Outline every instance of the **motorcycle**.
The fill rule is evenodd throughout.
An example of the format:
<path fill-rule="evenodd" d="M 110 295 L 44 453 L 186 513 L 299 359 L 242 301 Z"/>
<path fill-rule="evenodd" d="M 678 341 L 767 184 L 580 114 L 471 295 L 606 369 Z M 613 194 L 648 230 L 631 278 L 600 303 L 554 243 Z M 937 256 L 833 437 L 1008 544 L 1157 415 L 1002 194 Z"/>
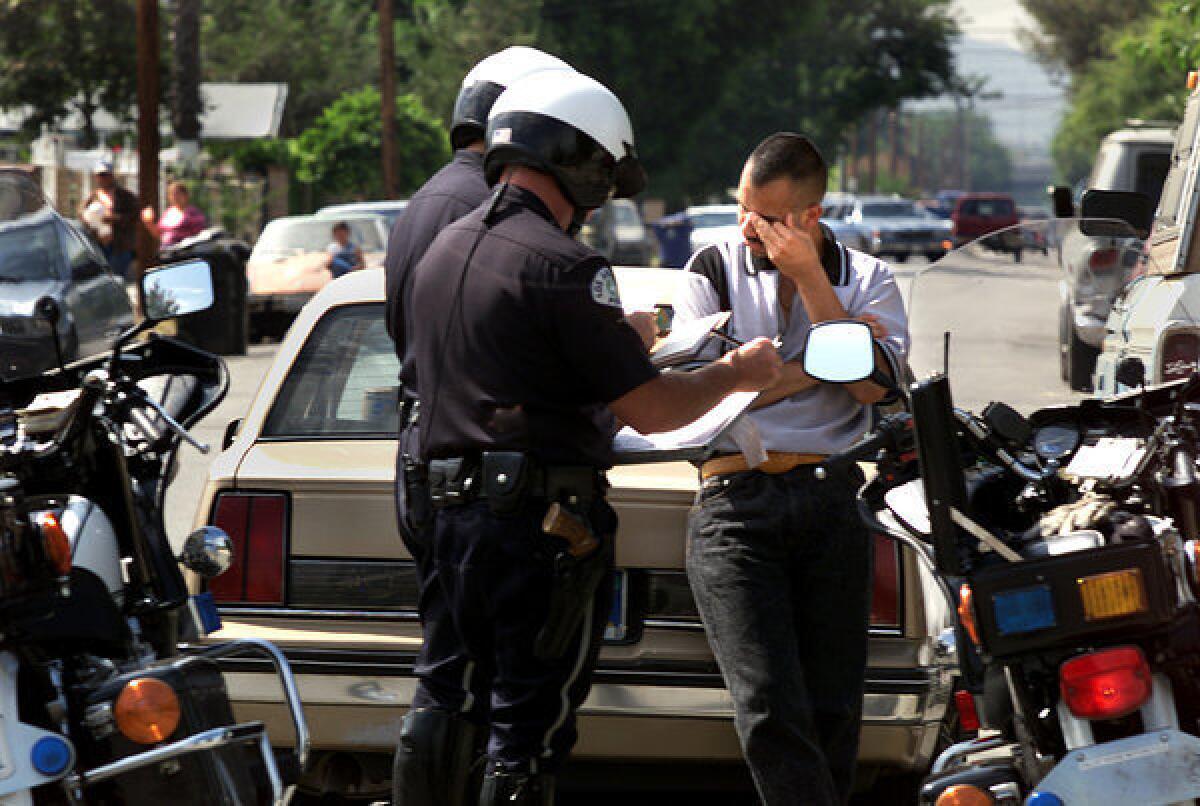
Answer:
<path fill-rule="evenodd" d="M 1060 249 L 1031 253 L 1016 266 L 1000 246 L 1015 241 L 1078 246 L 1131 273 L 1145 269 L 1145 244 L 1127 224 L 1115 221 L 1059 220 L 1029 224 L 986 236 L 916 273 L 910 291 L 911 363 L 916 383 L 895 386 L 906 405 L 830 462 L 872 461 L 877 471 L 858 492 L 861 515 L 871 528 L 905 544 L 932 574 L 957 620 L 955 645 L 961 676 L 957 701 L 964 726 L 980 716 L 984 730 L 940 753 L 919 794 L 921 804 L 1147 804 L 1188 802 L 1200 796 L 1200 613 L 1197 608 L 1200 487 L 1200 375 L 1147 388 L 1137 358 L 1127 358 L 1118 370 L 1134 391 L 1101 401 L 1071 390 L 1060 374 L 1056 291 L 1069 282 L 1094 282 L 1088 262 L 1073 266 Z M 804 361 L 811 376 L 842 383 L 871 377 L 874 359 L 868 330 L 861 323 L 837 322 L 814 327 Z"/>
<path fill-rule="evenodd" d="M 163 500 L 182 441 L 205 450 L 186 430 L 221 402 L 229 383 L 222 359 L 177 340 L 153 334 L 136 344 L 133 340 L 155 325 L 207 308 L 213 301 L 211 273 L 205 261 L 189 261 L 146 272 L 140 287 L 145 320 L 119 336 L 109 353 L 0 382 L 0 804 L 61 803 L 285 803 L 307 757 L 309 738 L 294 680 L 283 654 L 265 641 L 241 641 L 215 645 L 185 657 L 178 652 L 179 641 L 220 626 L 212 600 L 188 595 L 179 564 L 207 578 L 225 571 L 232 559 L 230 539 L 212 526 L 189 535 L 178 558 L 171 551 L 162 518 Z M 275 664 L 291 713 L 296 739 L 294 753 L 277 759 L 262 722 L 236 723 L 216 658 L 248 654 L 263 656 Z M 55 214 L 28 180 L 0 176 L 0 221 Z M 36 303 L 33 316 L 52 330 L 61 312 L 51 298 Z"/>

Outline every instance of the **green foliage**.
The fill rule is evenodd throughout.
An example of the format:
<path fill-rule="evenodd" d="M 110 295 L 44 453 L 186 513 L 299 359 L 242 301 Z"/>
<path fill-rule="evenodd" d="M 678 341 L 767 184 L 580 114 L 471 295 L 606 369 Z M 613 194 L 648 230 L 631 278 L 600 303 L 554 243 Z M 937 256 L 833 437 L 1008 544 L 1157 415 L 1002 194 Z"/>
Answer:
<path fill-rule="evenodd" d="M 281 134 L 291 137 L 308 127 L 327 106 L 349 89 L 378 81 L 379 67 L 375 3 L 356 0 L 205 0 L 201 24 L 204 81 L 285 82 L 289 86 Z"/>
<path fill-rule="evenodd" d="M 548 0 L 543 5 L 542 44 L 612 88 L 628 108 L 651 182 L 647 195 L 664 197 L 673 205 L 719 193 L 735 182 L 743 160 L 756 143 L 774 130 L 798 130 L 813 136 L 832 162 L 847 126 L 878 106 L 893 106 L 902 99 L 934 94 L 954 80 L 950 41 L 956 32 L 947 0 L 848 0 L 833 8 L 759 0 L 694 0 L 688 4 L 622 3 L 614 16 L 614 2 L 582 3 Z"/>
<path fill-rule="evenodd" d="M 35 134 L 43 124 L 53 125 L 73 110 L 82 116 L 85 145 L 92 146 L 98 141 L 92 118 L 100 108 L 119 116 L 127 115 L 136 99 L 136 58 L 134 2 L 127 0 L 41 0 L 37 2 L 4 0 L 0 5 L 0 108 L 30 106 L 32 114 L 25 123 L 27 136 Z"/>
<path fill-rule="evenodd" d="M 296 176 L 302 182 L 313 184 L 323 203 L 339 200 L 382 198 L 384 193 L 380 161 L 382 130 L 379 91 L 372 86 L 354 92 L 346 93 L 323 112 L 314 124 L 289 144 Z M 397 169 L 397 192 L 405 196 L 414 191 L 448 159 L 450 152 L 445 128 L 429 113 L 415 96 L 410 94 L 397 97 L 396 132 L 398 146 Z"/>
<path fill-rule="evenodd" d="M 1024 43 L 1047 68 L 1074 76 L 1086 68 L 1093 61 L 1105 58 L 1111 53 L 1111 40 L 1154 8 L 1154 0 L 1037 0 L 1021 0 L 1021 4 L 1038 23 L 1040 31 L 1024 31 L 1022 38 Z"/>
<path fill-rule="evenodd" d="M 1093 62 L 1077 76 L 1071 104 L 1053 144 L 1053 153 L 1062 179 L 1072 184 L 1087 175 L 1101 140 L 1106 134 L 1125 125 L 1127 118 L 1180 121 L 1187 95 L 1185 80 L 1188 71 L 1200 65 L 1200 6 L 1188 0 L 1167 0 L 1159 5 L 1153 14 L 1114 40 L 1112 56 Z"/>
<path fill-rule="evenodd" d="M 397 56 L 407 77 L 405 86 L 449 126 L 455 100 L 463 78 L 472 66 L 486 56 L 512 45 L 536 45 L 542 0 L 412 0 L 412 19 L 398 22 L 396 40 Z"/>
<path fill-rule="evenodd" d="M 210 156 L 218 161 L 230 161 L 240 173 L 255 173 L 265 175 L 269 166 L 276 165 L 290 165 L 291 153 L 287 140 L 275 138 L 262 138 L 251 140 L 207 141 L 206 149 Z"/>
<path fill-rule="evenodd" d="M 957 110 L 949 109 L 924 112 L 916 116 L 909 128 L 912 153 L 920 155 L 919 165 L 914 159 L 912 174 L 919 179 L 920 190 L 933 192 L 939 189 L 957 188 L 961 186 L 958 155 L 962 146 L 963 129 L 959 125 L 965 126 L 969 172 L 969 183 L 972 189 L 1003 190 L 1009 188 L 1012 177 L 1012 162 L 1008 151 L 996 140 L 991 121 L 987 116 L 973 111 L 965 111 L 961 119 Z"/>

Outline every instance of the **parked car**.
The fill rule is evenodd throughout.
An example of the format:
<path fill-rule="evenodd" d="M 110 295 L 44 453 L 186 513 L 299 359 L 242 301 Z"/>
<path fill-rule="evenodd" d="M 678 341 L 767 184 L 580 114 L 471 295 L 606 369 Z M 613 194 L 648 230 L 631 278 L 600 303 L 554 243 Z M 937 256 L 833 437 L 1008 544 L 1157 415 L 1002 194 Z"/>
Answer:
<path fill-rule="evenodd" d="M 870 233 L 869 252 L 876 256 L 904 263 L 911 254 L 923 255 L 931 261 L 939 259 L 950 249 L 950 229 L 947 223 L 918 207 L 913 201 L 897 196 L 863 196 L 855 199 L 846 220 L 860 226 Z"/>
<path fill-rule="evenodd" d="M 1019 223 L 1016 203 L 1010 195 L 995 193 L 966 193 L 956 199 L 951 216 L 951 235 L 955 247 L 971 242 L 991 233 L 1014 227 Z M 1011 252 L 1018 262 L 1026 245 L 1016 240 L 990 239 L 1002 250 Z"/>
<path fill-rule="evenodd" d="M 1194 239 L 1183 236 L 1193 231 L 1200 208 L 1197 203 L 1196 180 L 1200 170 L 1200 150 L 1197 141 L 1200 117 L 1200 90 L 1190 91 L 1182 122 L 1177 130 L 1148 245 L 1148 256 L 1111 306 L 1105 326 L 1103 342 L 1094 373 L 1094 388 L 1098 394 L 1108 395 L 1130 387 L 1130 378 L 1118 379 L 1117 369 L 1124 362 L 1140 366 L 1146 383 L 1158 383 L 1186 377 L 1200 367 L 1200 253 Z M 1152 166 L 1155 158 L 1146 158 Z"/>
<path fill-rule="evenodd" d="M 313 790 L 328 784 L 365 797 L 384 796 L 400 717 L 414 691 L 412 665 L 421 642 L 412 562 L 396 534 L 392 483 L 395 459 L 397 359 L 385 329 L 383 272 L 355 272 L 330 283 L 304 309 L 285 338 L 245 417 L 231 426 L 229 443 L 212 464 L 195 523 L 219 523 L 234 540 L 234 566 L 211 584 L 225 624 L 212 641 L 250 635 L 267 638 L 282 647 L 297 675 L 317 757 L 301 786 Z M 616 600 L 590 695 L 580 710 L 580 739 L 573 756 L 582 761 L 632 762 L 686 769 L 691 776 L 741 760 L 730 700 L 710 651 L 684 572 L 685 524 L 698 485 L 695 467 L 680 462 L 622 466 L 611 471 L 610 501 L 618 512 Z M 928 767 L 948 724 L 954 657 L 949 615 L 934 582 L 908 551 L 881 537 L 875 541 L 874 590 L 860 760 L 864 779 L 879 771 L 921 771 Z M 281 737 L 287 716 L 266 669 L 241 664 L 226 666 L 238 718 L 263 719 Z M 684 274 L 672 270 L 616 268 L 623 298 L 670 300 Z"/>
<path fill-rule="evenodd" d="M 1075 389 L 1091 389 L 1096 362 L 1105 339 L 1105 324 L 1115 299 L 1131 278 L 1134 267 L 1127 259 L 1116 261 L 1116 255 L 1128 256 L 1130 252 L 1114 239 L 1103 242 L 1071 232 L 1062 244 L 1061 257 L 1067 282 L 1060 289 L 1059 335 L 1062 377 Z M 1089 188 L 1104 191 L 1129 191 L 1145 194 L 1152 208 L 1158 205 L 1170 164 L 1175 129 L 1166 127 L 1138 127 L 1118 130 L 1104 137 L 1087 183 Z"/>
<path fill-rule="evenodd" d="M 381 200 L 346 203 L 326 206 L 321 208 L 314 215 L 321 218 L 339 218 L 345 216 L 356 216 L 364 214 L 372 214 L 380 216 L 384 221 L 384 225 L 389 233 L 408 204 L 408 200 Z"/>
<path fill-rule="evenodd" d="M 94 355 L 110 348 L 115 337 L 134 324 L 133 306 L 124 285 L 114 274 L 94 243 L 41 199 L 23 202 L 25 209 L 14 208 L 0 227 L 0 379 L 32 376 L 58 364 L 52 325 L 35 311 L 40 300 L 51 300 L 58 312 L 57 340 L 64 362 Z M 0 199 L 2 205 L 12 200 Z"/>
<path fill-rule="evenodd" d="M 849 220 L 848 215 L 853 211 L 854 197 L 850 194 L 831 192 L 826 195 L 822 202 L 822 214 L 821 221 L 831 230 L 838 241 L 849 247 L 862 252 L 869 252 L 871 244 L 871 233 L 864 227 Z"/>
<path fill-rule="evenodd" d="M 640 266 L 647 267 L 653 264 L 657 251 L 655 241 L 648 228 L 644 225 L 636 204 L 630 199 L 614 199 L 607 202 L 592 215 L 582 229 L 581 239 L 607 258 L 613 265 Z"/>
<path fill-rule="evenodd" d="M 302 306 L 332 279 L 327 248 L 333 240 L 331 229 L 336 222 L 343 221 L 351 228 L 351 241 L 362 250 L 367 267 L 382 266 L 389 232 L 382 217 L 372 214 L 347 214 L 334 217 L 312 216 L 297 216 L 278 218 L 268 223 L 256 242 L 246 264 L 248 286 L 247 305 L 252 336 L 281 336 Z"/>
<path fill-rule="evenodd" d="M 687 221 L 691 228 L 690 241 L 691 253 L 693 254 L 708 245 L 722 241 L 737 234 L 738 204 L 717 204 L 713 205 L 689 206 L 685 211 Z"/>

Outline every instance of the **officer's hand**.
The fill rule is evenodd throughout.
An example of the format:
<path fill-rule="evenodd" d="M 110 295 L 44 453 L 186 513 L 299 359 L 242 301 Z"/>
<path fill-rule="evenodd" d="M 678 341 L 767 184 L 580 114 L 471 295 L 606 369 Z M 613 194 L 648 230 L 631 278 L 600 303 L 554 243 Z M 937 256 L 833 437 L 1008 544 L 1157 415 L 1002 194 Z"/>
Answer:
<path fill-rule="evenodd" d="M 636 311 L 629 314 L 625 317 L 626 323 L 636 331 L 644 346 L 648 349 L 653 346 L 658 333 L 657 316 L 656 311 Z"/>
<path fill-rule="evenodd" d="M 869 313 L 864 313 L 857 317 L 858 320 L 865 323 L 869 326 L 873 338 L 877 340 L 885 339 L 888 335 L 888 331 L 886 326 L 877 315 Z"/>
<path fill-rule="evenodd" d="M 757 338 L 724 355 L 721 360 L 727 361 L 737 375 L 734 391 L 759 391 L 772 385 L 780 378 L 783 362 L 774 343 L 766 338 Z"/>
<path fill-rule="evenodd" d="M 820 256 L 816 245 L 806 231 L 797 226 L 793 215 L 789 213 L 783 222 L 771 222 L 752 212 L 751 217 L 757 233 L 764 246 L 771 261 L 782 273 L 800 283 L 813 271 L 821 272 Z"/>

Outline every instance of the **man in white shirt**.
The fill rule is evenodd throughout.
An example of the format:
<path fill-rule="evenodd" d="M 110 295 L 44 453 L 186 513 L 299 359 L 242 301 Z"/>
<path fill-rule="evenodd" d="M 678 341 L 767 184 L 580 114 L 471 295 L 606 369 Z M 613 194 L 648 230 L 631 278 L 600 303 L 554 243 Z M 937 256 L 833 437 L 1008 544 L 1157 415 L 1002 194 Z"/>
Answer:
<path fill-rule="evenodd" d="M 902 297 L 886 263 L 842 246 L 819 221 L 827 179 L 826 163 L 811 142 L 798 134 L 776 133 L 759 144 L 745 164 L 738 190 L 740 238 L 710 245 L 694 255 L 685 269 L 695 275 L 674 303 L 677 324 L 724 310 L 731 311 L 730 334 L 740 341 L 762 336 L 778 339 L 785 369 L 779 381 L 764 391 L 749 416 L 766 455 L 742 434 L 717 445 L 719 454 L 701 467 L 702 485 L 688 523 L 687 572 L 708 636 L 735 704 L 737 731 L 760 796 L 766 804 L 836 804 L 849 798 L 858 743 L 870 599 L 871 539 L 858 517 L 854 496 L 863 476 L 856 465 L 831 468 L 823 481 L 813 472 L 824 458 L 847 448 L 870 427 L 870 406 L 885 396 L 885 389 L 869 380 L 845 385 L 821 383 L 803 373 L 801 355 L 809 327 L 816 322 L 854 318 L 871 320 L 882 350 L 902 361 L 909 345 Z"/>

